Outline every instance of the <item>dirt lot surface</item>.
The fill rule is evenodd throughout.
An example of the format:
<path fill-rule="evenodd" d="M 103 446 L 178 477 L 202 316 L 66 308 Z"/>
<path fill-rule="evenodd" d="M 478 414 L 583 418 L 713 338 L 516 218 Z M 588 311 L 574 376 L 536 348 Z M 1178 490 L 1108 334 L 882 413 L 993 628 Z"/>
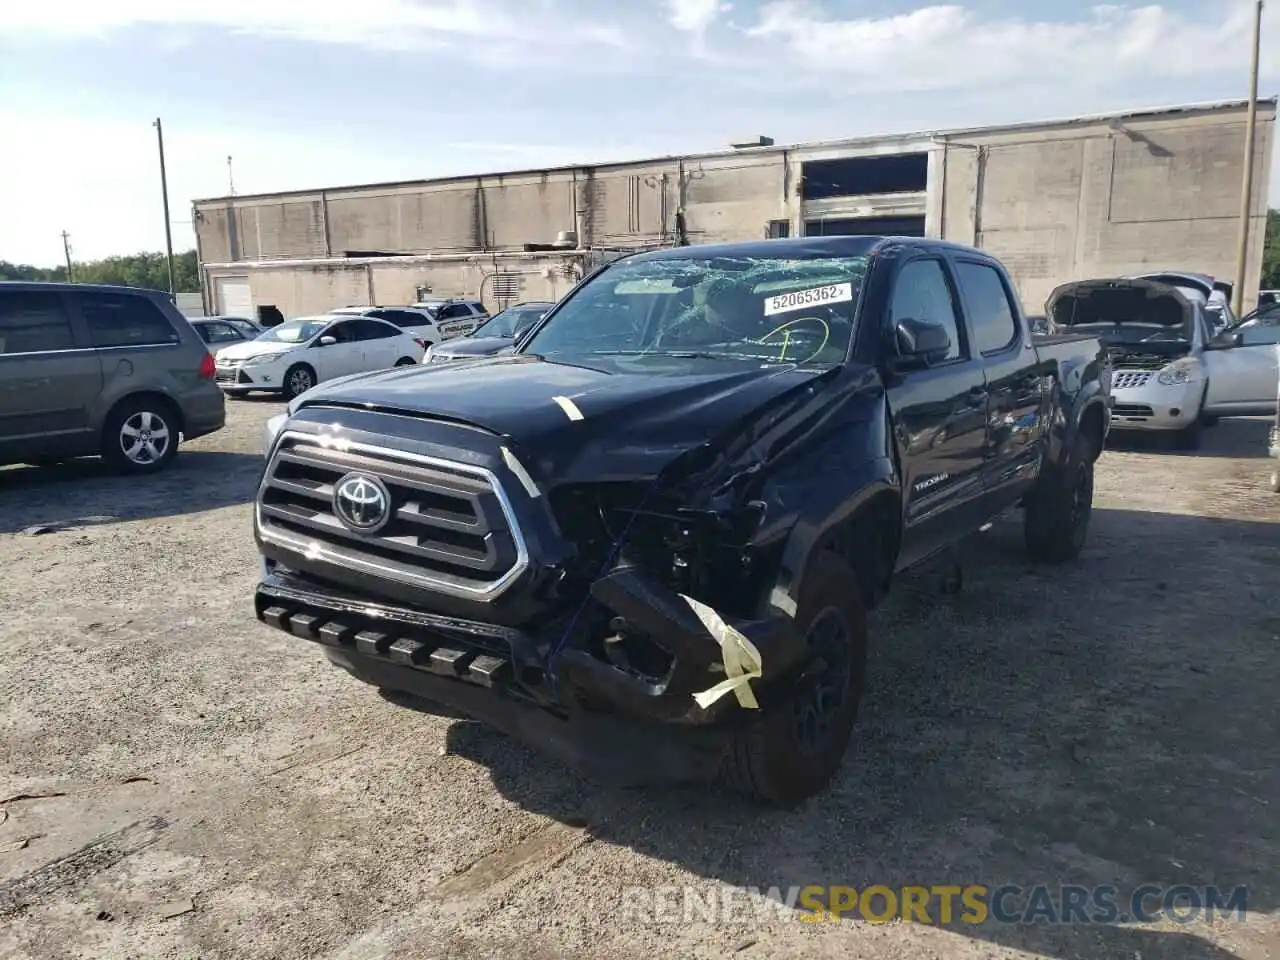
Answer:
<path fill-rule="evenodd" d="M 1196 455 L 1133 447 L 1108 450 L 1100 465 L 1091 542 L 1081 562 L 1055 571 L 1027 564 L 1016 518 L 978 537 L 969 548 L 964 592 L 944 597 L 933 573 L 906 577 L 873 622 L 873 665 L 854 752 L 830 792 L 790 815 L 709 791 L 626 792 L 597 787 L 478 725 L 397 707 L 329 665 L 315 648 L 257 624 L 250 605 L 257 569 L 249 522 L 261 425 L 278 404 L 233 402 L 227 430 L 187 447 L 170 473 L 138 482 L 106 477 L 92 461 L 48 470 L 0 469 L 0 956 L 25 957 L 799 957 L 878 958 L 990 957 L 1259 958 L 1280 956 L 1280 497 L 1266 491 L 1265 422 L 1224 421 Z M 645 915 L 628 888 L 689 888 L 703 898 L 736 886 L 966 884 L 1248 885 L 1246 922 L 1070 925 L 807 923 L 788 907 L 685 914 L 679 902 Z"/>

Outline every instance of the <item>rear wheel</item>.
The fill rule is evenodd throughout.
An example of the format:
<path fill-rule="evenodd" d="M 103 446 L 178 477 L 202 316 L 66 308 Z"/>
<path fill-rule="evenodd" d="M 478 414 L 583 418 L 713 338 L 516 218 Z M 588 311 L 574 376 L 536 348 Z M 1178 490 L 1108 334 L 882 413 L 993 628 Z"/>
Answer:
<path fill-rule="evenodd" d="M 410 357 L 402 357 L 397 360 L 394 366 L 398 367 L 411 366 L 417 366 L 417 361 Z"/>
<path fill-rule="evenodd" d="M 1027 496 L 1024 520 L 1024 537 L 1027 548 L 1035 559 L 1055 563 L 1076 559 L 1083 549 L 1091 516 L 1094 479 L 1094 446 L 1090 439 L 1082 434 L 1077 434 L 1063 463 L 1046 466 L 1031 493 Z"/>
<path fill-rule="evenodd" d="M 108 416 L 103 429 L 102 454 L 104 460 L 112 469 L 129 474 L 153 473 L 166 467 L 176 455 L 179 439 L 179 423 L 175 410 L 169 402 L 157 397 L 142 397 L 124 401 Z"/>
<path fill-rule="evenodd" d="M 804 582 L 796 615 L 796 626 L 810 648 L 811 666 L 795 683 L 789 700 L 775 704 L 760 719 L 736 735 L 721 771 L 723 780 L 732 787 L 775 806 L 791 807 L 823 790 L 839 768 L 847 749 L 857 715 L 865 671 L 866 627 L 861 586 L 853 569 L 835 553 L 825 552 L 817 556 Z"/>

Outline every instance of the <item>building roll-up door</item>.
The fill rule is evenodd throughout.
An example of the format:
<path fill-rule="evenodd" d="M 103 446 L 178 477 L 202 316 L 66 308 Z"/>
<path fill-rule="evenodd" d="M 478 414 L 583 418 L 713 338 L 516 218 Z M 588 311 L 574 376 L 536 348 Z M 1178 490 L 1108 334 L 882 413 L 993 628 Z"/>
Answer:
<path fill-rule="evenodd" d="M 215 278 L 216 306 L 218 314 L 226 316 L 235 316 L 247 318 L 253 318 L 253 304 L 250 284 L 247 277 Z"/>

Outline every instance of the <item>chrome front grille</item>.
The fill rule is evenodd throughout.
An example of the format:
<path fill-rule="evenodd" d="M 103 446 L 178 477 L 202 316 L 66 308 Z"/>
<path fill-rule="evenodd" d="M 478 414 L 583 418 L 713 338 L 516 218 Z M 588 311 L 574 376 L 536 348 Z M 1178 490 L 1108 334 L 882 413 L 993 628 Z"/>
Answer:
<path fill-rule="evenodd" d="M 1122 370 L 1113 372 L 1112 379 L 1112 389 L 1125 389 L 1144 387 L 1153 375 L 1151 372 Z"/>
<path fill-rule="evenodd" d="M 262 481 L 257 500 L 258 534 L 267 542 L 299 554 L 302 558 L 322 561 L 423 589 L 478 600 L 492 599 L 504 591 L 528 566 L 528 554 L 511 506 L 495 474 L 483 468 L 369 445 L 324 443 L 306 434 L 286 432 L 276 447 Z M 335 491 L 348 474 L 377 479 L 389 499 L 386 522 L 371 533 L 344 522 L 335 506 Z"/>

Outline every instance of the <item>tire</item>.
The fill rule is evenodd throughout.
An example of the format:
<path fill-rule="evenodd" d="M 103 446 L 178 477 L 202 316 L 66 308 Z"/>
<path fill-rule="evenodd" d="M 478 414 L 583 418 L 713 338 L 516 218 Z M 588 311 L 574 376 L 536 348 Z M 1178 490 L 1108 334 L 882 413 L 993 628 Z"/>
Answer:
<path fill-rule="evenodd" d="M 317 384 L 315 371 L 306 363 L 297 363 L 287 369 L 282 381 L 281 393 L 285 401 L 290 401 Z"/>
<path fill-rule="evenodd" d="M 1024 520 L 1024 538 L 1027 549 L 1034 559 L 1052 563 L 1062 563 L 1076 559 L 1083 550 L 1092 509 L 1094 470 L 1093 445 L 1086 436 L 1076 434 L 1064 464 L 1047 465 L 1027 499 Z"/>
<path fill-rule="evenodd" d="M 866 622 L 861 586 L 854 570 L 835 553 L 819 553 L 805 578 L 796 615 L 796 627 L 814 647 L 816 671 L 798 677 L 788 699 L 778 701 L 759 719 L 735 734 L 720 773 L 722 781 L 733 789 L 776 807 L 790 808 L 822 791 L 837 771 L 847 751 L 857 714 L 864 680 L 866 653 Z"/>
<path fill-rule="evenodd" d="M 154 473 L 165 468 L 176 457 L 180 436 L 180 426 L 177 412 L 171 403 L 159 397 L 145 396 L 123 400 L 107 417 L 103 427 L 102 458 L 111 469 L 119 473 L 135 475 Z"/>
<path fill-rule="evenodd" d="M 394 367 L 417 366 L 418 362 L 409 357 L 402 357 L 394 363 Z"/>

